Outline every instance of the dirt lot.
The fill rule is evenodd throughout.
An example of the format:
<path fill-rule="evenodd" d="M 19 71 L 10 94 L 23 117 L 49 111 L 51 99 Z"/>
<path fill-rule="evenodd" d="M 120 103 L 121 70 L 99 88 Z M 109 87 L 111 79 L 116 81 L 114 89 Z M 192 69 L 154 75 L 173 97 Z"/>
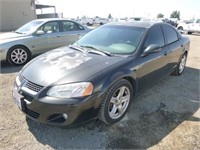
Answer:
<path fill-rule="evenodd" d="M 108 148 L 123 149 L 147 149 L 156 150 L 160 149 L 167 150 L 182 150 L 186 149 L 191 150 L 195 150 L 200 149 L 200 113 L 199 104 L 200 96 L 199 82 L 200 78 L 199 74 L 200 64 L 200 35 L 190 35 L 191 45 L 186 70 L 180 77 L 173 76 L 169 76 L 139 97 L 134 100 L 128 113 L 122 121 L 112 126 L 107 126 L 97 121 L 93 121 L 87 124 L 74 128 L 66 129 L 62 129 L 37 123 L 26 118 L 24 114 L 19 110 L 12 100 L 11 93 L 13 82 L 16 74 L 22 67 L 14 67 L 7 64 L 2 64 L 1 68 L 0 81 L 0 149 L 66 149 L 104 149 Z"/>

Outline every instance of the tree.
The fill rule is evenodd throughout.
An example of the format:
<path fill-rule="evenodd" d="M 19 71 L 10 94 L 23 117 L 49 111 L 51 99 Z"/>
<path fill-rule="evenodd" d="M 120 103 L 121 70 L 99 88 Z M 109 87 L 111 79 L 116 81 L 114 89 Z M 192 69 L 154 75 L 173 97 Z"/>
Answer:
<path fill-rule="evenodd" d="M 180 19 L 180 11 L 173 11 L 171 15 L 170 14 L 170 18 L 178 18 L 179 21 Z"/>
<path fill-rule="evenodd" d="M 111 19 L 112 17 L 112 15 L 110 13 L 108 16 L 108 19 Z"/>
<path fill-rule="evenodd" d="M 159 13 L 157 16 L 157 18 L 163 18 L 165 16 L 163 14 Z"/>

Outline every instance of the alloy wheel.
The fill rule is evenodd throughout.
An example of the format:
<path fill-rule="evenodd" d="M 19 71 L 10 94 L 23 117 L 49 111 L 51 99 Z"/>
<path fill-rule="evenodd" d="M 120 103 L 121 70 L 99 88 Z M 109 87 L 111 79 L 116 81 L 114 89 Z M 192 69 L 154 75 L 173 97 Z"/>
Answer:
<path fill-rule="evenodd" d="M 183 55 L 181 59 L 181 61 L 179 65 L 179 73 L 181 74 L 183 71 L 185 67 L 186 63 L 186 55 Z"/>
<path fill-rule="evenodd" d="M 128 87 L 124 86 L 123 86 L 119 88 L 114 92 L 114 94 L 112 96 L 108 107 L 109 115 L 112 119 L 116 119 L 120 118 L 123 115 L 127 108 L 129 104 L 130 100 L 130 91 Z"/>
<path fill-rule="evenodd" d="M 28 55 L 26 51 L 25 50 L 21 48 L 16 48 L 18 49 L 14 49 L 11 53 L 11 56 L 10 57 L 12 62 L 18 65 L 22 64 L 27 61 L 28 57 Z"/>

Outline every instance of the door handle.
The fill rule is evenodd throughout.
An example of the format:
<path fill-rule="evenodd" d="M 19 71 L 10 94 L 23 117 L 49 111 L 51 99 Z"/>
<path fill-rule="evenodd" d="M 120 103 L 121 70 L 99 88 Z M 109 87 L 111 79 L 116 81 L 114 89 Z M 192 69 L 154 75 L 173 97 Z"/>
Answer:
<path fill-rule="evenodd" d="M 57 37 L 62 37 L 58 35 Z"/>
<path fill-rule="evenodd" d="M 171 53 L 172 51 L 168 52 L 164 52 L 164 54 L 165 56 Z"/>
<path fill-rule="evenodd" d="M 164 52 L 165 57 L 167 54 L 168 56 L 168 52 Z"/>

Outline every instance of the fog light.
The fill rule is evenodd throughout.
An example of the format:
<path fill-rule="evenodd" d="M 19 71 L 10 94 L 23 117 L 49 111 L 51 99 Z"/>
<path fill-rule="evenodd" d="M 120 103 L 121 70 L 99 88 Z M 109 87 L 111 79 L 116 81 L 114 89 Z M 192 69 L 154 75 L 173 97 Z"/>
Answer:
<path fill-rule="evenodd" d="M 68 115 L 67 114 L 63 114 L 63 116 L 67 121 Z"/>

